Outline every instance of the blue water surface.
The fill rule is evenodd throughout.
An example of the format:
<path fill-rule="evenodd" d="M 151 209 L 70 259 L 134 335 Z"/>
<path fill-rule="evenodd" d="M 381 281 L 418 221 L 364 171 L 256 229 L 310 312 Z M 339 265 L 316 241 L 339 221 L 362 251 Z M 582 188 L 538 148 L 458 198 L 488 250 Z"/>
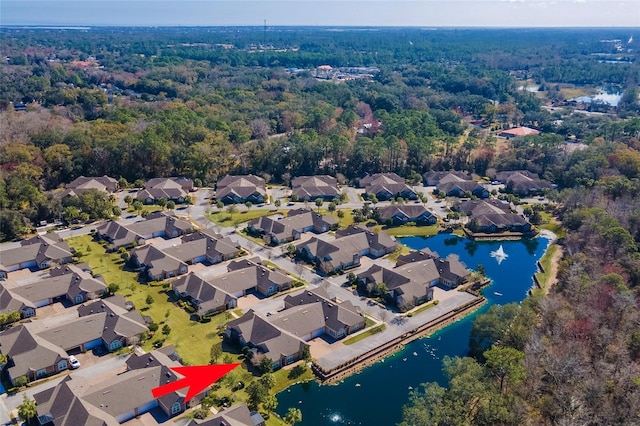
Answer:
<path fill-rule="evenodd" d="M 473 319 L 478 312 L 483 312 L 493 304 L 503 304 L 522 301 L 533 284 L 532 278 L 537 269 L 536 262 L 543 254 L 549 243 L 548 239 L 540 238 L 520 241 L 476 242 L 449 234 L 441 234 L 430 238 L 412 237 L 399 239 L 402 243 L 414 249 L 428 248 L 439 253 L 443 257 L 455 252 L 468 267 L 474 269 L 481 263 L 493 283 L 482 292 L 489 301 L 482 309 L 464 319 L 442 329 L 427 338 L 419 339 L 409 344 L 400 352 L 333 386 L 320 386 L 316 381 L 294 386 L 277 395 L 279 403 L 277 412 L 283 416 L 289 407 L 298 407 L 303 413 L 303 426 L 344 425 L 393 425 L 401 420 L 401 407 L 407 402 L 410 389 L 418 387 L 421 383 L 435 381 L 444 384 L 442 372 L 442 356 L 465 356 L 468 352 L 468 341 Z M 501 246 L 508 257 L 500 263 L 490 254 Z"/>

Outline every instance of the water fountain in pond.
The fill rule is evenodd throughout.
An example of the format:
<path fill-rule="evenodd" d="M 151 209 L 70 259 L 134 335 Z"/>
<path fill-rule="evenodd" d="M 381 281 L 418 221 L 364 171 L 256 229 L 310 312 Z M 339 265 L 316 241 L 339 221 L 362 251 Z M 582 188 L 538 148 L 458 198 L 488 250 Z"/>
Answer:
<path fill-rule="evenodd" d="M 502 245 L 500 245 L 499 249 L 494 251 L 490 251 L 490 256 L 493 257 L 497 260 L 498 264 L 501 264 L 508 256 L 509 255 L 505 253 Z"/>

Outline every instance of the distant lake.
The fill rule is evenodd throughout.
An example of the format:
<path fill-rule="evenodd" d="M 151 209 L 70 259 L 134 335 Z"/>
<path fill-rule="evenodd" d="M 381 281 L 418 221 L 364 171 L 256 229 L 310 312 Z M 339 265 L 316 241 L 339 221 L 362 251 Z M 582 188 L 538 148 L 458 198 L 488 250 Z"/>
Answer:
<path fill-rule="evenodd" d="M 424 382 L 435 381 L 444 384 L 441 361 L 444 355 L 465 356 L 468 352 L 468 341 L 473 319 L 477 312 L 464 319 L 446 327 L 426 338 L 419 339 L 409 344 L 400 352 L 374 365 L 334 386 L 321 386 L 314 382 L 294 386 L 277 395 L 279 403 L 277 412 L 283 416 L 290 407 L 299 408 L 303 414 L 303 425 L 308 426 L 345 425 L 393 425 L 401 420 L 401 408 L 408 400 L 409 390 Z M 536 261 L 541 257 L 548 246 L 549 240 L 542 238 L 520 241 L 476 242 L 448 234 L 442 234 L 429 238 L 415 237 L 399 239 L 402 243 L 414 249 L 421 249 L 427 247 L 443 256 L 454 253 L 470 268 L 475 269 L 480 262 L 493 282 L 484 292 L 488 302 L 479 312 L 483 312 L 491 305 L 522 301 L 533 284 L 532 277 L 537 270 Z M 490 254 L 501 246 L 508 257 L 500 264 Z"/>
<path fill-rule="evenodd" d="M 616 107 L 620 101 L 622 97 L 622 93 L 621 93 L 619 88 L 614 86 L 606 86 L 600 88 L 598 93 L 593 98 L 594 100 L 598 100 L 606 103 L 612 106 Z"/>

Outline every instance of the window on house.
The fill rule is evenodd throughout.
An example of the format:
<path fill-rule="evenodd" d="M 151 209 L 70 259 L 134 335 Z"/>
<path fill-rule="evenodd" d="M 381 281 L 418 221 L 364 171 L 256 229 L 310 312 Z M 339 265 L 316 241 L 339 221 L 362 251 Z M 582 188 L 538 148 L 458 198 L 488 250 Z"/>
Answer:
<path fill-rule="evenodd" d="M 119 340 L 115 340 L 110 344 L 110 348 L 112 351 L 115 350 L 119 349 L 121 346 L 121 342 Z"/>
<path fill-rule="evenodd" d="M 47 373 L 46 369 L 39 369 L 36 374 L 36 378 L 40 378 L 45 377 Z"/>
<path fill-rule="evenodd" d="M 182 408 L 180 403 L 178 402 L 177 402 L 173 404 L 171 408 L 171 414 L 174 415 L 180 413 L 181 409 Z"/>
<path fill-rule="evenodd" d="M 82 294 L 78 294 L 75 298 L 75 303 L 82 303 L 84 300 L 84 298 Z"/>
<path fill-rule="evenodd" d="M 66 369 L 67 367 L 67 361 L 65 360 L 60 360 L 58 364 L 58 371 L 61 371 Z"/>

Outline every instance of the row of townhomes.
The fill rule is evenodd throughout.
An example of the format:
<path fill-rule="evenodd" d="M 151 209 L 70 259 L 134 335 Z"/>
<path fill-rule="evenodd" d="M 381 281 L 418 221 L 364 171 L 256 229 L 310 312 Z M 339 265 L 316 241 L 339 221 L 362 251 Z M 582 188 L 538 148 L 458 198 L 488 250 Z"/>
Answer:
<path fill-rule="evenodd" d="M 59 237 L 55 234 L 48 234 L 44 235 L 38 235 L 20 242 L 20 247 L 4 250 L 0 259 L 0 279 L 6 279 L 9 273 L 23 269 L 46 269 L 54 265 L 60 265 L 72 262 L 73 254 L 73 250 Z"/>
<path fill-rule="evenodd" d="M 228 175 L 217 181 L 214 198 L 226 204 L 250 202 L 257 204 L 268 202 L 269 198 L 265 179 L 254 175 Z M 470 194 L 480 198 L 489 198 L 489 192 L 481 183 L 474 181 L 468 173 L 460 171 L 429 171 L 423 175 L 424 186 L 431 186 L 451 197 L 464 197 Z M 415 200 L 419 197 L 414 187 L 406 184 L 405 179 L 394 173 L 377 173 L 363 177 L 357 181 L 359 187 L 364 189 L 365 197 L 370 198 L 374 196 L 382 202 L 400 197 L 406 200 Z M 134 198 L 148 204 L 152 204 L 162 199 L 183 203 L 188 195 L 196 189 L 191 179 L 182 177 L 152 178 L 136 194 Z M 291 196 L 293 200 L 310 201 L 318 198 L 328 201 L 338 198 L 341 194 L 341 190 L 335 177 L 325 175 L 296 177 L 291 180 Z M 500 171 L 493 178 L 505 185 L 506 192 L 522 196 L 541 194 L 546 189 L 555 187 L 550 182 L 540 179 L 537 174 L 526 170 Z M 80 177 L 68 184 L 61 194 L 65 196 L 78 195 L 87 190 L 94 189 L 108 193 L 120 191 L 117 180 L 108 176 L 98 177 Z"/>
<path fill-rule="evenodd" d="M 247 226 L 248 233 L 256 237 L 261 237 L 267 245 L 277 245 L 294 241 L 300 239 L 303 233 L 312 231 L 319 234 L 332 230 L 336 230 L 338 225 L 338 220 L 334 217 L 330 215 L 322 215 L 307 209 L 296 209 L 290 210 L 286 218 L 280 215 L 270 216 L 266 216 L 250 221 Z"/>
<path fill-rule="evenodd" d="M 0 352 L 9 358 L 4 370 L 11 382 L 15 384 L 17 378 L 23 377 L 28 381 L 37 380 L 69 369 L 69 353 L 85 352 L 100 346 L 111 352 L 138 342 L 141 333 L 148 331 L 147 322 L 133 306 L 125 301 L 121 296 L 113 296 L 108 298 L 92 301 L 81 306 L 77 310 L 61 315 L 17 325 L 0 332 Z"/>
<path fill-rule="evenodd" d="M 107 288 L 103 278 L 94 278 L 86 265 L 79 265 L 68 264 L 53 268 L 49 271 L 49 275 L 36 281 L 18 282 L 6 281 L 0 288 L 0 313 L 5 315 L 18 311 L 23 319 L 36 315 L 36 309 L 49 305 L 57 301 L 63 300 L 72 305 L 78 304 L 104 296 Z"/>
<path fill-rule="evenodd" d="M 230 262 L 227 266 L 227 272 L 221 275 L 202 277 L 191 272 L 172 281 L 172 289 L 177 296 L 191 304 L 198 316 L 212 315 L 236 307 L 238 299 L 250 293 L 259 294 L 266 297 L 290 289 L 293 285 L 291 276 L 270 269 L 262 265 L 259 258 L 252 259 L 241 259 Z"/>
<path fill-rule="evenodd" d="M 152 389 L 173 381 L 180 380 L 182 376 L 170 369 L 181 365 L 172 345 L 148 353 L 144 353 L 137 351 L 128 358 L 122 371 L 97 382 L 93 379 L 76 376 L 67 376 L 56 386 L 33 395 L 37 405 L 37 420 L 40 425 L 87 425 L 116 426 L 149 412 L 155 412 L 170 418 L 183 413 L 185 409 L 197 405 L 206 394 L 206 390 L 185 403 L 185 389 L 174 391 L 157 398 L 152 397 Z M 202 425 L 209 426 L 231 425 L 238 426 L 265 426 L 265 421 L 259 413 L 250 411 L 245 404 L 237 404 L 220 412 L 203 422 L 189 421 L 188 426 Z"/>
<path fill-rule="evenodd" d="M 472 272 L 454 254 L 443 259 L 436 253 L 426 249 L 421 251 L 415 251 L 408 254 L 399 256 L 395 268 L 390 269 L 376 264 L 357 276 L 358 286 L 366 293 L 370 293 L 378 285 L 383 283 L 386 288 L 385 297 L 393 303 L 401 311 L 407 311 L 418 305 L 433 299 L 433 286 L 442 286 L 449 289 L 457 287 L 467 281 Z"/>
<path fill-rule="evenodd" d="M 362 256 L 377 258 L 393 252 L 397 247 L 397 243 L 394 239 L 384 232 L 375 233 L 363 227 L 353 226 L 346 229 L 336 231 L 334 239 L 330 240 L 313 237 L 306 241 L 296 245 L 296 254 L 301 258 L 313 264 L 318 272 L 322 274 L 331 274 L 340 272 L 360 265 L 360 260 Z"/>
<path fill-rule="evenodd" d="M 532 231 L 531 225 L 524 216 L 513 212 L 516 207 L 507 202 L 495 199 L 489 199 L 487 200 L 467 200 L 461 202 L 454 208 L 468 216 L 469 220 L 467 227 L 472 233 L 487 233 L 510 232 L 526 234 Z"/>
<path fill-rule="evenodd" d="M 274 368 L 280 368 L 301 359 L 309 341 L 317 337 L 325 335 L 334 340 L 343 338 L 365 327 L 365 317 L 348 301 L 339 302 L 322 287 L 318 287 L 312 290 L 306 290 L 296 294 L 288 295 L 284 298 L 284 307 L 278 312 L 267 316 L 251 310 L 241 317 L 228 323 L 225 337 L 242 346 L 248 346 L 253 354 L 253 358 L 267 357 L 273 362 Z"/>

